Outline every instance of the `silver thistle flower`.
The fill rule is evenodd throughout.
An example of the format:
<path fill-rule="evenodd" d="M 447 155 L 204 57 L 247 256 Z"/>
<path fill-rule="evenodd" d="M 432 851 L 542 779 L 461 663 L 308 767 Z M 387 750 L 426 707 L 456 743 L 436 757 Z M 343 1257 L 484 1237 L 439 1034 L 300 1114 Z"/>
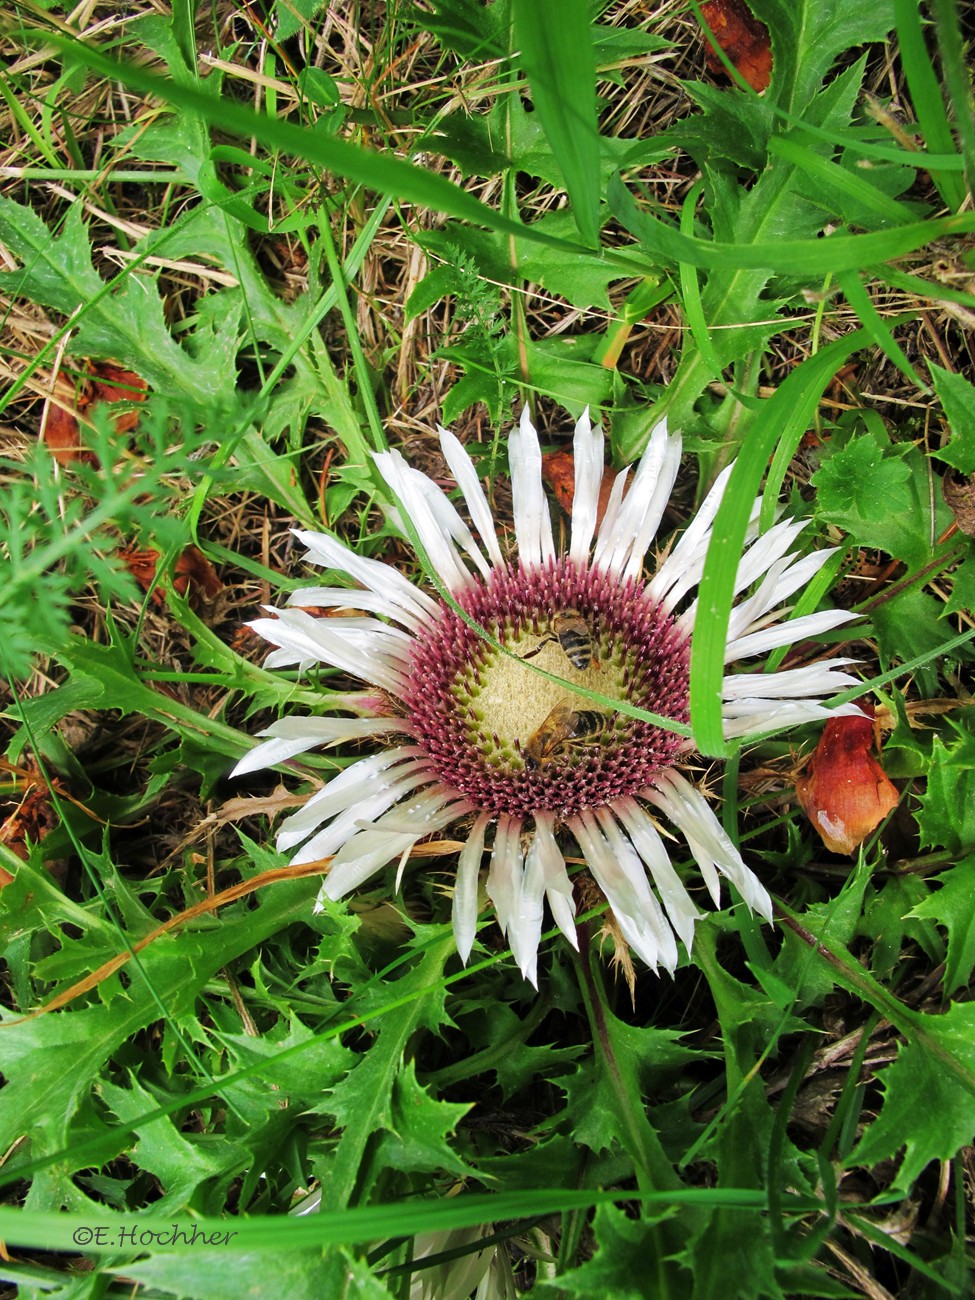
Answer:
<path fill-rule="evenodd" d="M 643 569 L 678 471 L 682 442 L 661 423 L 633 472 L 618 473 L 599 527 L 596 506 L 604 466 L 603 437 L 586 412 L 575 426 L 575 483 L 568 554 L 557 555 L 543 486 L 538 438 L 526 413 L 508 441 L 517 558 L 504 558 L 487 500 L 469 456 L 455 436 L 441 428 L 441 445 L 481 544 L 444 493 L 395 451 L 376 456 L 378 467 L 412 524 L 443 587 L 490 639 L 486 639 L 450 606 L 381 562 L 358 556 L 326 534 L 297 531 L 312 563 L 346 573 L 364 589 L 306 588 L 252 627 L 275 646 L 268 667 L 326 664 L 380 689 L 355 699 L 361 718 L 285 717 L 260 734 L 268 738 L 237 765 L 236 776 L 281 762 L 321 745 L 370 736 L 384 743 L 376 752 L 349 765 L 281 824 L 276 844 L 298 864 L 334 856 L 321 896 L 340 900 L 396 859 L 402 867 L 418 840 L 458 822 L 468 826 L 453 891 L 453 928 L 465 964 L 475 941 L 481 861 L 493 830 L 486 889 L 522 974 L 534 984 L 544 902 L 569 942 L 576 946 L 575 903 L 559 839 L 572 836 L 632 949 L 651 967 L 676 968 L 678 937 L 690 952 L 698 910 L 672 864 L 657 819 L 682 835 L 716 907 L 720 905 L 720 875 L 732 882 L 749 908 L 771 919 L 770 897 L 730 841 L 700 790 L 678 770 L 694 749 L 681 734 L 591 702 L 593 693 L 686 724 L 690 640 L 698 610 L 694 596 L 731 467 L 722 473 L 684 533 L 648 579 Z M 725 660 L 730 665 L 837 626 L 853 616 L 835 609 L 785 621 L 788 599 L 807 584 L 831 552 L 800 556 L 791 548 L 805 524 L 786 519 L 757 535 L 758 501 L 738 569 Z M 729 672 L 722 681 L 724 735 L 731 739 L 858 709 L 852 704 L 831 712 L 819 701 L 856 681 L 842 670 L 848 659 L 833 659 L 785 672 Z M 356 607 L 376 617 L 314 617 L 300 607 Z"/>

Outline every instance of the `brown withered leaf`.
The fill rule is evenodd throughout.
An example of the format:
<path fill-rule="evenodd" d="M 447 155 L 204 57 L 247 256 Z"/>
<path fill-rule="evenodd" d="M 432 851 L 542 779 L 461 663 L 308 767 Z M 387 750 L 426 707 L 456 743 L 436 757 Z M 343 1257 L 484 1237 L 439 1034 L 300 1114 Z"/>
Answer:
<path fill-rule="evenodd" d="M 223 585 L 211 564 L 195 545 L 185 547 L 174 566 L 173 587 L 181 597 L 203 594 L 210 601 L 223 590 Z M 155 582 L 159 553 L 152 548 L 141 549 L 129 547 L 120 549 L 117 554 L 129 570 L 142 589 L 148 593 Z M 156 587 L 152 592 L 152 601 L 159 606 L 164 605 L 165 593 L 161 587 Z"/>
<path fill-rule="evenodd" d="M 0 842 L 17 857 L 23 861 L 28 860 L 30 844 L 39 844 L 60 823 L 51 799 L 50 789 L 41 774 L 32 767 L 19 768 L 2 761 L 2 769 L 13 778 L 14 790 L 19 793 L 19 803 L 0 824 Z M 66 864 L 62 859 L 48 864 L 48 868 L 57 876 L 63 874 Z M 10 883 L 15 877 L 0 865 L 0 888 Z M 64 791 L 55 783 L 58 793 L 63 795 Z"/>
<path fill-rule="evenodd" d="M 795 788 L 798 801 L 830 851 L 850 856 L 897 804 L 899 796 L 873 752 L 874 738 L 873 705 L 860 704 L 871 716 L 833 718 L 828 721 L 818 745 L 810 759 L 805 773 L 796 777 Z"/>
<path fill-rule="evenodd" d="M 549 486 L 559 504 L 566 513 L 571 515 L 574 496 L 575 471 L 573 453 L 566 451 L 560 451 L 542 455 L 542 478 Z M 597 507 L 597 526 L 602 521 L 611 491 L 615 475 L 610 467 L 605 467 L 600 486 Z"/>
<path fill-rule="evenodd" d="M 975 477 L 966 477 L 949 470 L 942 479 L 942 493 L 945 501 L 952 513 L 958 529 L 969 536 L 975 536 Z"/>
<path fill-rule="evenodd" d="M 754 16 L 743 0 L 707 0 L 701 6 L 701 12 L 717 44 L 751 88 L 760 93 L 766 89 L 771 78 L 772 55 L 768 31 Z M 706 32 L 707 64 L 714 73 L 727 72 Z"/>
<path fill-rule="evenodd" d="M 147 384 L 140 376 L 110 361 L 90 361 L 75 388 L 59 376 L 44 426 L 43 441 L 59 464 L 65 465 L 79 459 L 96 464 L 94 453 L 84 447 L 79 422 L 94 406 L 101 403 L 140 402 L 146 398 Z M 131 432 L 139 420 L 135 411 L 123 411 L 115 419 L 115 429 L 121 433 Z"/>

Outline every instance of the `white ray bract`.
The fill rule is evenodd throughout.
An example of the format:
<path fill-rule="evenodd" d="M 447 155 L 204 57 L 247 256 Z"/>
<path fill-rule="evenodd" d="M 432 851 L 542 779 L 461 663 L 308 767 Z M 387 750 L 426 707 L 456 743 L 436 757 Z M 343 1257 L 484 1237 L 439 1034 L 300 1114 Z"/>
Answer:
<path fill-rule="evenodd" d="M 435 523 L 470 558 L 485 580 L 490 578 L 491 569 L 468 527 L 453 504 L 440 487 L 419 470 L 409 469 L 411 481 L 427 502 Z"/>
<path fill-rule="evenodd" d="M 526 406 L 518 428 L 512 430 L 509 436 L 508 449 L 514 523 L 519 559 L 527 569 L 536 569 L 555 558 L 548 501 L 543 491 L 541 473 L 541 453 L 536 431 L 531 423 Z"/>
<path fill-rule="evenodd" d="M 342 571 L 387 601 L 387 614 L 414 627 L 424 625 L 429 618 L 438 616 L 439 607 L 436 601 L 401 575 L 397 570 L 382 562 L 357 554 L 326 534 L 296 529 L 292 532 L 307 548 L 307 558 L 322 566 Z"/>
<path fill-rule="evenodd" d="M 439 433 L 444 457 L 460 489 L 474 524 L 494 566 L 501 569 L 504 563 L 497 537 L 497 531 L 490 507 L 470 456 L 457 438 L 449 431 L 440 426 Z"/>
<path fill-rule="evenodd" d="M 565 862 L 554 835 L 554 813 L 540 810 L 535 815 L 535 834 L 529 853 L 529 858 L 536 854 L 543 877 L 546 897 L 554 920 L 563 934 L 578 951 L 579 944 L 575 924 L 576 909 L 571 880 L 568 875 Z"/>
<path fill-rule="evenodd" d="M 570 559 L 581 567 L 588 559 L 590 546 L 595 532 L 599 494 L 604 467 L 604 439 L 600 428 L 591 424 L 588 406 L 576 424 L 573 443 L 574 485 L 571 519 Z"/>
<path fill-rule="evenodd" d="M 605 510 L 597 531 L 595 545 L 591 561 L 592 567 L 602 570 L 606 569 L 608 557 L 612 552 L 615 539 L 616 525 L 619 517 L 625 489 L 630 477 L 630 467 L 626 467 L 615 476 L 606 504 Z"/>
<path fill-rule="evenodd" d="M 723 711 L 723 736 L 727 740 L 747 736 L 752 739 L 766 732 L 791 728 L 811 722 L 846 716 L 863 716 L 861 709 L 854 703 L 828 707 L 812 701 L 770 700 L 741 700 L 727 706 Z"/>
<path fill-rule="evenodd" d="M 230 773 L 231 777 L 237 777 L 265 767 L 272 767 L 313 748 L 329 745 L 345 740 L 358 739 L 394 732 L 409 732 L 410 724 L 404 719 L 376 717 L 372 718 L 329 718 L 293 715 L 280 719 L 256 735 L 263 737 L 273 737 L 249 752 Z"/>
<path fill-rule="evenodd" d="M 485 831 L 491 819 L 490 814 L 482 812 L 476 819 L 460 854 L 455 882 L 452 912 L 452 923 L 455 942 L 463 964 L 467 964 L 476 934 L 477 925 L 479 876 L 484 847 Z"/>
<path fill-rule="evenodd" d="M 847 657 L 838 657 L 798 668 L 765 673 L 742 673 L 725 675 L 722 685 L 722 696 L 725 701 L 740 699 L 754 699 L 807 698 L 811 696 L 827 696 L 859 683 L 851 674 L 835 670 L 857 661 Z"/>
<path fill-rule="evenodd" d="M 333 608 L 359 610 L 395 618 L 413 631 L 426 624 L 427 620 L 412 617 L 391 608 L 389 602 L 381 594 L 359 588 L 304 587 L 291 593 L 285 602 L 288 607 L 305 608 Z"/>
<path fill-rule="evenodd" d="M 592 810 L 587 809 L 569 819 L 569 825 L 586 859 L 589 868 L 608 901 L 622 933 L 630 947 L 652 968 L 659 966 L 665 957 L 661 947 L 661 927 L 665 925 L 632 846 L 620 837 L 623 846 L 611 845 L 598 825 Z M 676 966 L 676 947 L 673 951 Z M 647 898 L 652 901 L 645 907 Z"/>
<path fill-rule="evenodd" d="M 625 797 L 615 801 L 612 806 L 614 813 L 625 827 L 630 840 L 648 869 L 670 922 L 689 954 L 692 946 L 695 923 L 703 915 L 694 904 L 674 868 L 659 833 L 645 809 L 633 797 Z"/>
<path fill-rule="evenodd" d="M 714 867 L 732 882 L 749 908 L 772 921 L 772 900 L 757 878 L 747 867 L 702 794 L 675 770 L 667 770 L 655 779 L 655 789 L 647 794 L 651 801 L 663 808 L 672 822 L 681 830 L 701 869 L 716 905 L 720 906 L 720 890 L 714 875 Z"/>
<path fill-rule="evenodd" d="M 406 687 L 405 658 L 399 648 L 390 649 L 395 643 L 380 634 L 360 630 L 354 634 L 341 634 L 327 626 L 336 620 L 314 618 L 302 610 L 288 608 L 277 611 L 277 617 L 254 620 L 248 625 L 280 649 L 273 657 L 276 666 L 313 662 L 321 662 L 372 683 L 400 697 Z M 386 631 L 394 631 L 383 624 L 376 624 Z"/>
<path fill-rule="evenodd" d="M 658 963 L 671 973 L 677 968 L 678 954 L 674 933 L 648 883 L 642 863 L 635 848 L 623 833 L 610 805 L 597 810 L 597 819 L 624 875 L 633 892 L 639 909 L 637 916 L 651 934 L 658 950 Z"/>
<path fill-rule="evenodd" d="M 610 532 L 601 527 L 597 548 L 600 565 L 605 571 L 628 578 L 637 578 L 643 570 L 646 553 L 655 535 L 670 495 L 679 465 L 681 446 L 680 437 L 668 437 L 666 421 L 654 427 L 649 443 L 638 464 L 635 474 L 617 513 Z"/>
<path fill-rule="evenodd" d="M 475 580 L 459 557 L 449 533 L 438 523 L 425 492 L 418 487 L 412 470 L 400 453 L 395 450 L 374 455 L 377 467 L 392 490 L 415 529 L 423 549 L 438 578 L 453 595 L 461 592 Z"/>
<path fill-rule="evenodd" d="M 812 638 L 859 617 L 855 612 L 837 609 L 824 611 L 777 623 L 758 631 L 748 634 L 728 643 L 724 660 L 726 664 L 736 660 L 749 658 L 786 645 Z"/>
<path fill-rule="evenodd" d="M 441 787 L 413 801 L 412 825 L 410 831 L 393 831 L 384 827 L 384 819 L 380 818 L 372 828 L 360 830 L 348 839 L 336 855 L 321 891 L 323 896 L 335 901 L 356 889 L 395 858 L 412 849 L 420 838 L 445 826 L 462 814 L 467 806 L 458 807 L 456 802 L 448 802 Z"/>
<path fill-rule="evenodd" d="M 342 816 L 351 831 L 356 819 L 377 817 L 405 793 L 419 785 L 434 779 L 427 756 L 419 753 L 415 747 L 401 746 L 356 762 L 346 769 L 314 795 L 303 807 L 282 822 L 277 837 L 278 850 L 285 851 L 304 841 L 317 830 L 313 840 L 306 844 L 303 852 L 316 849 L 306 861 L 334 852 L 339 845 L 331 842 L 343 832 L 336 822 Z M 377 758 L 386 759 L 384 763 L 372 763 Z"/>

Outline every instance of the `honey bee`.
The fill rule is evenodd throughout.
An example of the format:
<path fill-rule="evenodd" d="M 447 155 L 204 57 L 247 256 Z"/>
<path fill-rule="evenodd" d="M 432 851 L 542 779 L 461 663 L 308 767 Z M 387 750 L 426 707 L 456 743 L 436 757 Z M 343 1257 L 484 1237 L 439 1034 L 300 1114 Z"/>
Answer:
<path fill-rule="evenodd" d="M 551 634 L 545 637 L 535 649 L 522 658 L 529 659 L 538 654 L 544 646 L 552 641 L 557 641 L 574 668 L 581 672 L 586 670 L 594 662 L 600 667 L 593 654 L 593 642 L 590 628 L 584 617 L 574 608 L 555 613 L 550 620 Z"/>
<path fill-rule="evenodd" d="M 555 706 L 528 740 L 525 746 L 526 763 L 531 769 L 545 765 L 562 752 L 568 742 L 576 740 L 591 740 L 603 733 L 609 721 L 608 716 L 594 709 L 574 709 L 571 700 L 566 699 Z"/>

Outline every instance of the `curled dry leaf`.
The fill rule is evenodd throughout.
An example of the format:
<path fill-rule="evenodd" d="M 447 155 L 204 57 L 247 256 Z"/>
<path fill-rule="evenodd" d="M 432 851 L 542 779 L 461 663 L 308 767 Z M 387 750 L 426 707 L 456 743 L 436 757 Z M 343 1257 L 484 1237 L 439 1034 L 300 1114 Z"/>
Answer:
<path fill-rule="evenodd" d="M 959 530 L 969 536 L 975 536 L 975 477 L 958 476 L 950 470 L 942 478 L 942 494 L 954 517 L 955 522 Z"/>
<path fill-rule="evenodd" d="M 196 546 L 191 545 L 185 548 L 175 563 L 173 577 L 173 587 L 181 597 L 201 594 L 210 601 L 222 591 L 223 586 L 214 568 Z M 153 588 L 159 556 L 158 552 L 153 549 L 139 549 L 131 547 L 118 550 L 118 555 L 145 592 Z M 163 605 L 165 597 L 164 591 L 157 586 L 152 593 L 153 603 Z"/>
<path fill-rule="evenodd" d="M 760 94 L 769 84 L 772 65 L 772 55 L 768 31 L 753 15 L 743 0 L 707 0 L 701 6 L 701 13 L 718 45 L 749 86 Z M 713 72 L 722 74 L 726 70 L 715 52 L 711 39 L 707 37 L 707 62 Z"/>
<path fill-rule="evenodd" d="M 50 789 L 40 772 L 30 768 L 22 769 L 3 762 L 2 768 L 13 780 L 14 789 L 19 798 L 17 805 L 0 823 L 0 843 L 22 861 L 28 860 L 30 844 L 39 844 L 60 823 L 52 803 Z M 59 879 L 67 865 L 61 859 L 48 864 L 49 869 Z M 15 877 L 0 864 L 0 888 L 12 882 Z M 65 792 L 56 784 L 57 793 Z"/>
<path fill-rule="evenodd" d="M 805 773 L 796 777 L 795 788 L 798 801 L 830 851 L 850 856 L 897 804 L 898 793 L 873 753 L 874 737 L 873 705 L 864 705 L 870 716 L 832 718 L 827 724 Z"/>
<path fill-rule="evenodd" d="M 55 388 L 54 399 L 50 402 L 44 427 L 43 440 L 59 464 L 65 465 L 79 459 L 95 464 L 96 458 L 92 452 L 84 448 L 78 421 L 97 403 L 140 402 L 146 398 L 147 383 L 138 375 L 110 361 L 89 363 L 74 389 L 60 375 Z M 135 411 L 124 411 L 115 418 L 115 428 L 120 433 L 131 432 L 139 420 Z"/>

